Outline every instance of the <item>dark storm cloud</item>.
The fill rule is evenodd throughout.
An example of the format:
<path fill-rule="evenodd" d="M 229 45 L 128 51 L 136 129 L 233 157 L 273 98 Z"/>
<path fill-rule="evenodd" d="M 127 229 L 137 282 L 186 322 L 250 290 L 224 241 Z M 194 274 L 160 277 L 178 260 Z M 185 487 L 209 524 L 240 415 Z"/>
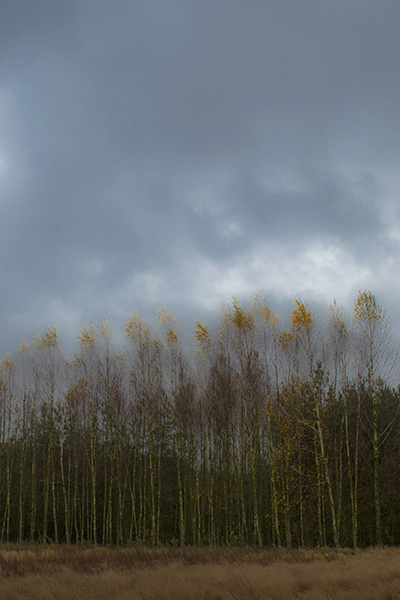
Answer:
<path fill-rule="evenodd" d="M 277 238 L 288 243 L 297 237 L 308 237 L 316 234 L 338 240 L 345 246 L 354 247 L 354 242 L 364 240 L 382 233 L 383 227 L 379 221 L 379 208 L 376 204 L 376 184 L 369 176 L 362 177 L 357 181 L 348 181 L 339 175 L 332 173 L 316 173 L 313 181 L 307 181 L 309 188 L 297 191 L 264 188 L 253 179 L 248 177 L 242 181 L 236 181 L 230 190 L 226 203 L 226 212 L 233 216 L 243 226 L 244 238 L 251 231 L 253 236 L 271 239 Z"/>
<path fill-rule="evenodd" d="M 105 2 L 89 0 L 67 2 L 6 0 L 0 10 L 0 113 L 1 273 L 6 285 L 0 303 L 6 349 L 20 337 L 55 322 L 72 328 L 104 315 L 125 315 L 133 309 L 152 310 L 167 301 L 187 316 L 202 308 L 203 297 L 218 296 L 232 284 L 231 293 L 248 294 L 251 284 L 276 296 L 276 291 L 260 281 L 256 286 L 258 265 L 242 291 L 244 264 L 279 257 L 283 278 L 293 279 L 289 259 L 311 261 L 314 247 L 327 259 L 339 251 L 332 273 L 343 287 L 342 261 L 349 263 L 348 280 L 353 272 L 367 273 L 354 285 L 376 285 L 390 304 L 391 292 L 384 287 L 392 277 L 398 252 L 394 189 L 388 190 L 384 174 L 396 172 L 400 151 L 398 135 L 400 81 L 398 77 L 400 5 L 393 1 L 344 0 L 339 2 L 303 1 L 240 2 L 235 0 Z M 302 289 L 316 289 L 307 281 Z"/>
<path fill-rule="evenodd" d="M 76 10 L 80 3 L 75 0 L 71 0 L 67 3 L 57 3 L 50 0 L 36 0 L 32 2 L 28 0 L 5 0 L 1 5 L 0 35 L 0 46 L 3 56 L 13 50 L 22 56 L 26 47 L 45 40 L 52 44 L 53 50 L 69 36 L 76 25 L 75 19 Z"/>

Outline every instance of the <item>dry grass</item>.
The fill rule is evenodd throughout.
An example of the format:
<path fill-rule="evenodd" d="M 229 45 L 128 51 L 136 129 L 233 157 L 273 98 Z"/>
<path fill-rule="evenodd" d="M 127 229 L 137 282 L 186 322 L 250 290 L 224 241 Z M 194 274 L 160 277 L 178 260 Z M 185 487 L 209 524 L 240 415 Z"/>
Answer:
<path fill-rule="evenodd" d="M 318 550 L 290 550 L 222 548 L 164 548 L 152 549 L 140 547 L 118 548 L 113 547 L 14 545 L 0 545 L 0 599 L 19 600 L 204 600 L 395 600 L 400 599 L 400 549 L 373 549 L 361 551 L 324 549 Z"/>

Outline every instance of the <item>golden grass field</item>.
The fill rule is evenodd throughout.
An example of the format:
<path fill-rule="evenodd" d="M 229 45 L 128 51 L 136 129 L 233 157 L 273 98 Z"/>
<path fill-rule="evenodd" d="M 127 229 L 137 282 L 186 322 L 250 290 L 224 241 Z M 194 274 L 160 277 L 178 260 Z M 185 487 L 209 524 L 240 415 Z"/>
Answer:
<path fill-rule="evenodd" d="M 0 549 L 0 600 L 17 600 L 229 600 L 400 600 L 400 548 L 389 548 L 358 550 L 336 550 L 327 548 L 306 550 L 190 547 L 182 549 L 171 547 L 153 549 L 135 546 L 129 547 L 55 546 L 1 544 Z"/>

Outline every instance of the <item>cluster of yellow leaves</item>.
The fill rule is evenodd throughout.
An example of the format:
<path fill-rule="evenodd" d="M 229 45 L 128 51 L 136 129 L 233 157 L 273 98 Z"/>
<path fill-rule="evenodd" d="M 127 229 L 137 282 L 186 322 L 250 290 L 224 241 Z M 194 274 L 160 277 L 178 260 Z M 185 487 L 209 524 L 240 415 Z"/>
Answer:
<path fill-rule="evenodd" d="M 98 343 L 98 338 L 96 330 L 93 325 L 89 328 L 84 325 L 80 334 L 78 334 L 78 341 L 79 349 L 84 351 L 90 348 L 92 349 L 96 347 Z"/>
<path fill-rule="evenodd" d="M 308 307 L 307 302 L 296 299 L 294 301 L 294 308 L 293 308 L 290 316 L 291 326 L 292 331 L 298 334 L 304 332 L 310 332 L 314 328 L 315 324 L 315 320 L 314 316 L 312 312 Z"/>
<path fill-rule="evenodd" d="M 167 342 L 168 344 L 175 343 L 178 341 L 178 337 L 175 331 L 171 328 L 168 328 L 165 333 Z"/>
<path fill-rule="evenodd" d="M 31 348 L 31 344 L 30 344 L 24 340 L 19 343 L 18 347 L 17 347 L 19 352 L 23 353 L 28 352 Z"/>
<path fill-rule="evenodd" d="M 251 306 L 247 312 L 244 309 L 239 303 L 238 299 L 234 296 L 230 302 L 225 305 L 222 301 L 219 306 L 220 316 L 221 318 L 219 327 L 221 331 L 228 327 L 234 326 L 238 331 L 251 330 L 255 328 L 254 315 Z"/>
<path fill-rule="evenodd" d="M 263 297 L 256 295 L 253 300 L 251 307 L 251 309 L 255 315 L 258 315 L 261 319 L 263 325 L 267 325 L 269 327 L 273 327 L 279 324 L 280 320 L 280 315 L 275 314 L 272 310 L 268 305 Z"/>
<path fill-rule="evenodd" d="M 279 345 L 285 350 L 286 350 L 290 347 L 293 342 L 295 338 L 295 337 L 291 332 L 287 331 L 284 331 L 280 334 L 279 339 Z"/>
<path fill-rule="evenodd" d="M 158 309 L 156 318 L 157 320 L 159 329 L 164 332 L 165 337 L 168 344 L 175 344 L 178 340 L 181 329 L 181 326 L 171 312 L 170 309 Z"/>
<path fill-rule="evenodd" d="M 52 347 L 58 347 L 60 342 L 59 335 L 57 329 L 53 326 L 48 329 L 42 336 L 38 338 L 38 349 L 41 350 Z"/>
<path fill-rule="evenodd" d="M 246 312 L 243 308 L 239 303 L 237 298 L 233 296 L 231 303 L 226 306 L 223 310 L 223 319 L 227 324 L 231 324 L 235 326 L 239 330 L 245 329 L 250 330 L 255 327 L 254 316 L 253 312 L 251 308 Z"/>
<path fill-rule="evenodd" d="M 209 329 L 207 325 L 200 322 L 201 321 L 195 320 L 195 328 L 193 332 L 193 337 L 197 347 L 204 347 L 208 345 L 210 341 L 210 333 Z"/>
<path fill-rule="evenodd" d="M 381 322 L 384 318 L 384 311 L 380 304 L 377 301 L 375 297 L 372 293 L 368 291 L 358 292 L 358 295 L 354 303 L 354 316 L 357 321 L 376 322 Z"/>
<path fill-rule="evenodd" d="M 112 331 L 110 326 L 106 317 L 104 317 L 101 321 L 97 323 L 97 325 L 101 335 L 106 339 L 110 339 L 112 336 Z"/>
<path fill-rule="evenodd" d="M 137 313 L 133 313 L 128 317 L 126 324 L 125 333 L 125 337 L 135 343 L 148 343 L 151 338 L 151 329 L 148 323 L 139 317 Z"/>
<path fill-rule="evenodd" d="M 115 356 L 116 361 L 121 365 L 125 367 L 127 363 L 126 356 L 122 353 L 117 353 Z"/>
<path fill-rule="evenodd" d="M 15 366 L 10 353 L 8 353 L 1 359 L 0 364 L 0 377 L 2 378 L 7 374 L 11 374 L 13 371 Z"/>

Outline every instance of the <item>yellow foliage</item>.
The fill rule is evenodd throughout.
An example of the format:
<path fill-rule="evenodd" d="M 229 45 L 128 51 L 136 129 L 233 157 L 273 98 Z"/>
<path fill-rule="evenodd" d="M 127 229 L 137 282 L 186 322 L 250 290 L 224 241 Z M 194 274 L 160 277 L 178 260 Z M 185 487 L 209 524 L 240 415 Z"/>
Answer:
<path fill-rule="evenodd" d="M 139 317 L 137 313 L 134 313 L 128 317 L 126 324 L 125 333 L 125 337 L 129 339 L 135 343 L 140 342 L 149 343 L 151 336 L 151 330 L 149 325 L 144 320 Z"/>
<path fill-rule="evenodd" d="M 173 343 L 177 342 L 178 338 L 177 334 L 175 332 L 172 328 L 169 328 L 166 332 L 166 338 L 168 343 Z"/>
<path fill-rule="evenodd" d="M 314 328 L 315 324 L 315 320 L 314 316 L 312 312 L 308 307 L 307 302 L 296 299 L 294 301 L 294 308 L 293 308 L 290 316 L 291 326 L 292 331 L 297 333 L 301 333 L 306 331 L 309 332 Z"/>
<path fill-rule="evenodd" d="M 94 347 L 97 343 L 97 334 L 93 325 L 89 328 L 84 326 L 81 333 L 77 336 L 79 347 L 83 350 L 89 347 Z"/>
<path fill-rule="evenodd" d="M 41 336 L 38 332 L 34 337 L 31 344 L 33 349 L 35 353 L 39 352 L 41 343 Z"/>
<path fill-rule="evenodd" d="M 124 354 L 122 353 L 117 353 L 115 356 L 116 361 L 120 363 L 122 366 L 126 366 L 126 358 Z"/>
<path fill-rule="evenodd" d="M 382 321 L 384 318 L 384 311 L 380 304 L 377 301 L 375 297 L 371 292 L 367 291 L 361 292 L 359 291 L 356 299 L 354 303 L 354 316 L 357 321 L 365 321 L 369 323 L 373 321 L 378 322 Z"/>
<path fill-rule="evenodd" d="M 166 309 L 162 310 L 161 308 L 157 310 L 157 314 L 156 318 L 158 323 L 159 329 L 164 331 L 167 343 L 175 343 L 178 341 L 178 337 L 181 330 L 181 326 L 171 312 L 170 309 Z"/>
<path fill-rule="evenodd" d="M 38 349 L 41 350 L 52 347 L 58 347 L 60 341 L 57 329 L 53 326 L 53 327 L 49 328 L 38 341 Z"/>
<path fill-rule="evenodd" d="M 290 347 L 294 339 L 294 336 L 291 332 L 287 331 L 283 331 L 280 335 L 278 341 L 281 347 L 285 350 Z"/>
<path fill-rule="evenodd" d="M 222 308 L 222 317 L 224 322 L 230 325 L 234 325 L 238 330 L 247 329 L 252 329 L 255 327 L 254 316 L 253 311 L 251 306 L 247 312 L 247 314 L 239 303 L 237 298 L 233 296 L 231 303 L 227 304 L 226 308 Z"/>
<path fill-rule="evenodd" d="M 12 359 L 11 358 L 11 353 L 6 353 L 8 354 L 4 355 L 0 362 L 0 373 L 2 377 L 7 372 L 12 372 L 14 368 L 14 363 Z"/>
<path fill-rule="evenodd" d="M 280 321 L 280 315 L 274 313 L 267 303 L 264 297 L 256 295 L 253 300 L 251 306 L 251 313 L 260 317 L 263 325 L 267 325 L 269 327 L 273 327 L 277 325 Z"/>
<path fill-rule="evenodd" d="M 24 340 L 22 340 L 19 344 L 17 348 L 19 352 L 24 353 L 30 350 L 30 344 Z"/>
<path fill-rule="evenodd" d="M 111 338 L 112 336 L 112 331 L 110 326 L 106 317 L 104 317 L 101 321 L 97 323 L 99 331 L 104 338 Z"/>
<path fill-rule="evenodd" d="M 196 345 L 200 347 L 205 346 L 209 342 L 210 334 L 209 329 L 207 325 L 200 322 L 201 321 L 195 320 L 195 328 L 193 331 L 193 338 L 195 339 Z"/>
<path fill-rule="evenodd" d="M 167 308 L 163 310 L 160 307 L 157 311 L 157 316 L 156 318 L 160 327 L 163 327 L 168 324 L 172 324 L 173 323 L 180 331 L 181 327 L 181 326 L 171 312 L 172 311 L 168 308 Z"/>

